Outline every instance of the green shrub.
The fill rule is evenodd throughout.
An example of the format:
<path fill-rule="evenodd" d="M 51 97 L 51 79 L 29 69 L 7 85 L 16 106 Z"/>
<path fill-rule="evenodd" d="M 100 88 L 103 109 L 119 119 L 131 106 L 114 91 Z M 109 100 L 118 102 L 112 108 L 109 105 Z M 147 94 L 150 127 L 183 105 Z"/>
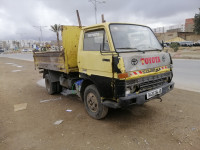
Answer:
<path fill-rule="evenodd" d="M 177 43 L 171 43 L 170 45 L 170 49 L 171 48 L 175 51 L 173 52 L 177 52 L 179 48 L 179 44 Z"/>

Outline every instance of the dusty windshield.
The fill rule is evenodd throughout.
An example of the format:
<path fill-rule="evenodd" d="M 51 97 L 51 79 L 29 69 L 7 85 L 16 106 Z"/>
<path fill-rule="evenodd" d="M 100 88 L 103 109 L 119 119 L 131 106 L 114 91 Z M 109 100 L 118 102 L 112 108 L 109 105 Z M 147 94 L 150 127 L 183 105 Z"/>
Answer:
<path fill-rule="evenodd" d="M 140 51 L 157 50 L 162 50 L 162 47 L 158 41 L 155 36 L 152 32 L 148 27 L 136 25 L 118 24 L 111 24 L 110 27 L 111 34 L 113 39 L 114 45 L 117 52 L 134 51 Z"/>

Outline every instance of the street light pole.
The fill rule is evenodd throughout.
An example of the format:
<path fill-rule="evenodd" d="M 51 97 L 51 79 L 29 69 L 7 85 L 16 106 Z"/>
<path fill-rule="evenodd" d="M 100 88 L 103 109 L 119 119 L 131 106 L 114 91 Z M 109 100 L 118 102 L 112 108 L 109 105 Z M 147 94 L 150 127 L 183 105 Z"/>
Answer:
<path fill-rule="evenodd" d="M 94 0 L 95 4 L 94 6 L 95 8 L 95 19 L 97 25 L 97 11 L 96 0 Z"/>

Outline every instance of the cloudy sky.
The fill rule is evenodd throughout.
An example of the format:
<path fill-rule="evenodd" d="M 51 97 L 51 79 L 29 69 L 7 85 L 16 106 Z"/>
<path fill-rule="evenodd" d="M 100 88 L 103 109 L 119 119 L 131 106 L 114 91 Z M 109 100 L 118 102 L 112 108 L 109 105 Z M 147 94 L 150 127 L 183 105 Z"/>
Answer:
<path fill-rule="evenodd" d="M 34 39 L 38 40 L 40 37 L 40 33 L 39 29 L 33 26 L 43 26 L 43 38 L 46 40 L 52 40 L 57 39 L 55 35 L 50 29 L 50 25 L 56 24 L 69 25 L 78 25 L 76 15 L 76 11 L 78 8 L 82 22 L 84 26 L 95 24 L 94 5 L 88 0 L 0 0 L 0 40 L 5 40 L 12 39 L 10 40 L 23 39 Z M 107 22 L 128 22 L 142 24 L 147 25 L 153 28 L 158 27 L 180 24 L 184 24 L 185 18 L 190 18 L 194 17 L 195 13 L 199 13 L 200 0 L 132 0 L 105 0 L 105 3 L 97 4 L 97 13 L 98 23 L 102 22 L 101 21 L 101 14 L 103 13 Z"/>

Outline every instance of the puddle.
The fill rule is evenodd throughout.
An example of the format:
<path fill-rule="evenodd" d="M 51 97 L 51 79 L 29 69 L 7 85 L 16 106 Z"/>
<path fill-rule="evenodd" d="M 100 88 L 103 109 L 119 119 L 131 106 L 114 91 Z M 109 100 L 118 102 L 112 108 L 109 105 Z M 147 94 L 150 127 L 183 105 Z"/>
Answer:
<path fill-rule="evenodd" d="M 20 72 L 22 70 L 12 70 L 12 72 Z"/>
<path fill-rule="evenodd" d="M 22 68 L 24 66 L 17 65 L 19 64 L 11 63 L 5 63 L 5 64 L 11 65 L 15 67 Z"/>
<path fill-rule="evenodd" d="M 12 65 L 15 63 L 6 63 L 4 64 Z"/>
<path fill-rule="evenodd" d="M 13 64 L 12 66 L 20 68 L 24 67 L 17 64 Z"/>
<path fill-rule="evenodd" d="M 37 81 L 37 84 L 42 87 L 45 87 L 45 79 L 40 79 L 42 80 Z"/>

